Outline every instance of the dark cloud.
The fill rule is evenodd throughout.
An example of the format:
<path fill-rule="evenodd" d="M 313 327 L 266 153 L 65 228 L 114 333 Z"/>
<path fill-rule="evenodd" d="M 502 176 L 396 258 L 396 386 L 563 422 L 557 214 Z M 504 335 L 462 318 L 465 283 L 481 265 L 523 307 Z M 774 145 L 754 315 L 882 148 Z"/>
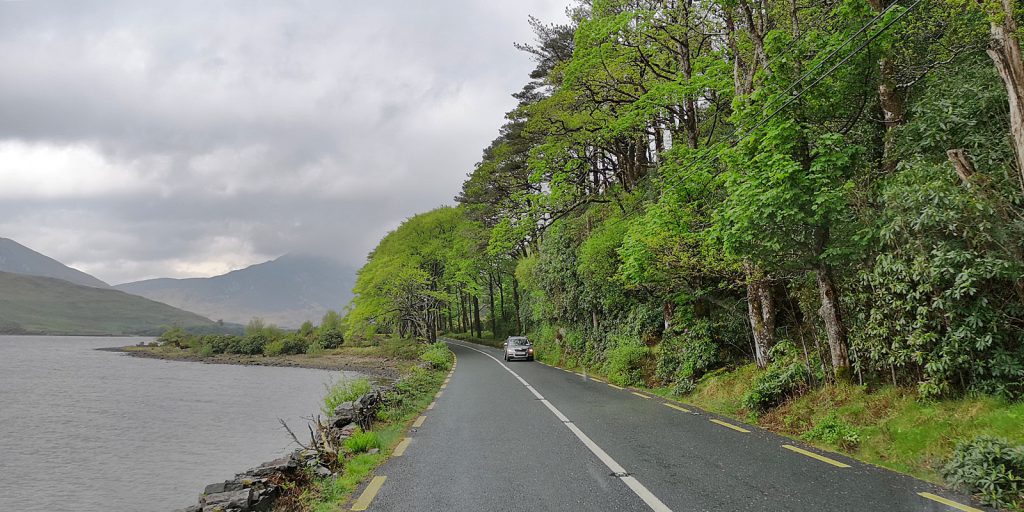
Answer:
<path fill-rule="evenodd" d="M 559 0 L 503 2 L 456 0 L 429 2 L 358 2 L 324 0 L 284 2 L 128 1 L 0 2 L 0 59 L 9 71 L 0 75 L 0 236 L 7 236 L 114 283 L 148 277 L 198 275 L 220 272 L 293 251 L 328 254 L 358 266 L 377 239 L 407 216 L 449 201 L 482 149 L 494 135 L 533 63 L 511 45 L 530 38 L 527 14 L 560 19 L 563 6 Z"/>

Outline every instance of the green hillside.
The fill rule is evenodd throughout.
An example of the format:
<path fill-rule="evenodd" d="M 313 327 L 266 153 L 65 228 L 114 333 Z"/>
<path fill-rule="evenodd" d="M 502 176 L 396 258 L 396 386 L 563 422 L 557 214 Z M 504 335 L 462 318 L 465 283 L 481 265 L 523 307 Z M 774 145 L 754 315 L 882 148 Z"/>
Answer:
<path fill-rule="evenodd" d="M 0 333 L 17 334 L 119 335 L 126 334 L 151 335 L 160 334 L 166 327 L 175 326 L 201 331 L 220 330 L 218 324 L 202 316 L 137 296 L 114 290 L 82 286 L 58 279 L 0 272 Z"/>

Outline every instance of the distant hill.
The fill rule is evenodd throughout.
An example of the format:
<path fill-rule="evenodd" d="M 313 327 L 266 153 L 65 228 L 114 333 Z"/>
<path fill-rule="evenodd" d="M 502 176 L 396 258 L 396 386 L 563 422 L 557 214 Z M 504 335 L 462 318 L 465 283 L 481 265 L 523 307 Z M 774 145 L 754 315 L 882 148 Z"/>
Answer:
<path fill-rule="evenodd" d="M 176 326 L 199 332 L 223 331 L 223 327 L 204 317 L 144 298 L 107 288 L 85 286 L 54 278 L 23 275 L 0 271 L 0 333 L 13 334 L 140 335 L 158 335 L 168 327 Z"/>
<path fill-rule="evenodd" d="M 26 247 L 8 238 L 0 238 L 0 272 L 49 277 L 59 279 L 81 285 L 102 288 L 109 288 L 108 284 L 86 273 L 67 266 L 51 258 Z"/>
<path fill-rule="evenodd" d="M 116 289 L 145 297 L 204 315 L 210 318 L 244 324 L 254 317 L 261 317 L 265 322 L 293 328 L 308 320 L 317 323 L 328 309 L 340 310 L 350 301 L 356 270 L 326 258 L 288 254 L 274 260 L 209 278 L 171 279 L 167 278 L 147 280 L 117 285 Z"/>

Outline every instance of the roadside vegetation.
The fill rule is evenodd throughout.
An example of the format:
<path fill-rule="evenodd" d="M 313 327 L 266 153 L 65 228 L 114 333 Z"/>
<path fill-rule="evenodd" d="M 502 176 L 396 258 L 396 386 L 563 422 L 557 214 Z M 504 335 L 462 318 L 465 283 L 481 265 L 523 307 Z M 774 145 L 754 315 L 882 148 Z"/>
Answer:
<path fill-rule="evenodd" d="M 368 431 L 358 430 L 344 442 L 344 449 L 338 454 L 337 475 L 321 478 L 309 474 L 310 483 L 303 491 L 298 501 L 302 509 L 318 512 L 331 512 L 339 510 L 350 500 L 355 489 L 370 473 L 387 459 L 395 445 L 399 442 L 411 421 L 423 411 L 431 401 L 454 362 L 454 355 L 444 343 L 425 344 L 420 343 L 415 346 L 424 365 L 414 366 L 395 383 L 393 390 L 385 395 L 383 408 L 378 415 L 378 422 Z M 324 399 L 324 410 L 333 410 L 338 403 L 355 399 L 365 393 L 370 385 L 364 381 L 340 381 L 330 388 Z"/>
<path fill-rule="evenodd" d="M 534 339 L 539 360 L 603 374 L 616 384 L 645 387 L 932 480 L 944 480 L 1001 507 L 1020 506 L 1019 472 L 1010 469 L 1021 446 L 1024 363 L 1024 91 L 1013 76 L 1024 76 L 1018 41 L 1022 12 L 1013 2 L 964 3 L 950 0 L 809 2 L 634 2 L 604 0 L 573 3 L 566 26 L 532 21 L 537 41 L 519 46 L 537 60 L 514 109 L 457 194 L 458 204 L 413 216 L 382 240 L 358 275 L 355 299 L 343 325 L 349 339 L 382 333 L 433 340 L 443 331 L 478 340 L 525 333 Z M 970 483 L 967 474 L 992 476 Z"/>

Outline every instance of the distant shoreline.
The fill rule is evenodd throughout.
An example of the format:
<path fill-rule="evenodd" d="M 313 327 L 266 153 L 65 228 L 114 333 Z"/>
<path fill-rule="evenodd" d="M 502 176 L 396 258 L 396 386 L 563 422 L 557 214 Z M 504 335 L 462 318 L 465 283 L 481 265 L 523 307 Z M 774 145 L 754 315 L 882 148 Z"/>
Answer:
<path fill-rule="evenodd" d="M 132 357 L 213 364 L 227 364 L 231 365 L 287 367 L 358 372 L 380 379 L 391 380 L 397 379 L 401 373 L 403 360 L 391 358 L 364 357 L 330 353 L 314 356 L 303 354 L 271 357 L 259 355 L 219 354 L 203 357 L 187 350 L 168 351 L 166 347 L 126 346 L 99 348 L 98 350 L 123 353 Z"/>

